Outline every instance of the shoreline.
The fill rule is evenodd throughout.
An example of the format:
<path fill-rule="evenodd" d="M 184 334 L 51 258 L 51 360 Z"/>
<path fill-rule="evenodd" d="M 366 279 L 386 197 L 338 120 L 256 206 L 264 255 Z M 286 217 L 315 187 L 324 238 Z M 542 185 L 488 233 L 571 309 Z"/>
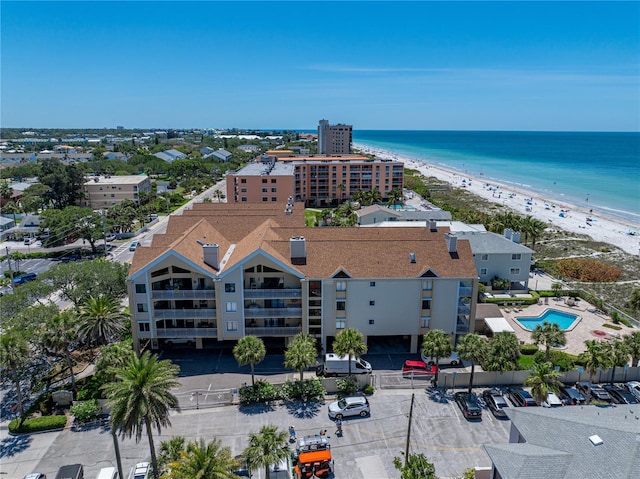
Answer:
<path fill-rule="evenodd" d="M 500 204 L 522 215 L 531 216 L 552 226 L 569 232 L 589 236 L 595 241 L 611 244 L 632 255 L 640 255 L 640 227 L 632 222 L 607 216 L 600 212 L 571 204 L 545 198 L 538 193 L 493 179 L 489 181 L 485 178 L 466 174 L 421 160 L 396 154 L 391 151 L 369 146 L 354 142 L 353 147 L 365 153 L 388 159 L 395 159 L 404 163 L 405 167 L 417 170 L 426 176 L 432 176 L 448 183 L 457 188 L 463 188 L 475 195 L 495 203 Z M 628 234 L 635 231 L 634 235 Z"/>

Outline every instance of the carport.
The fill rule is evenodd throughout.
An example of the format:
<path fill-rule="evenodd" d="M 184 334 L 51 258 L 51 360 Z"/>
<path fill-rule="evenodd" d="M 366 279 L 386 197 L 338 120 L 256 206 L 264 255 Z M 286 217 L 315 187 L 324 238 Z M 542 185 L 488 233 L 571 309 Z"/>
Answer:
<path fill-rule="evenodd" d="M 485 324 L 493 334 L 501 332 L 510 332 L 515 333 L 515 331 L 507 321 L 504 317 L 493 317 L 489 318 L 484 318 Z"/>

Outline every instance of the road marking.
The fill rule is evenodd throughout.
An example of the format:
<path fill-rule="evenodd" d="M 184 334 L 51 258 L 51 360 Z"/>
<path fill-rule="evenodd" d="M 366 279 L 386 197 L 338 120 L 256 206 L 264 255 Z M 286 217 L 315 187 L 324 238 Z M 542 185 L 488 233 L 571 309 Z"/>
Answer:
<path fill-rule="evenodd" d="M 385 468 L 383 463 L 378 455 L 372 456 L 360 457 L 356 458 L 356 464 L 362 473 L 363 477 L 370 479 L 388 479 L 388 477 L 385 473 Z"/>

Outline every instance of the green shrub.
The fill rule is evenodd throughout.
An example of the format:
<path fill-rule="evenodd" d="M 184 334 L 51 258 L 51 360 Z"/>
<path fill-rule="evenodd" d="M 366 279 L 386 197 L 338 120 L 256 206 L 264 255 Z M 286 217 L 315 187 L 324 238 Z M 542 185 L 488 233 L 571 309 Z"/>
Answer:
<path fill-rule="evenodd" d="M 64 428 L 67 421 L 67 417 L 63 415 L 57 416 L 45 416 L 36 418 L 26 419 L 22 422 L 19 418 L 12 420 L 9 424 L 9 431 L 13 433 L 29 433 Z"/>
<path fill-rule="evenodd" d="M 96 417 L 100 410 L 98 403 L 96 399 L 93 399 L 85 401 L 78 401 L 70 407 L 70 414 L 74 416 L 79 421 L 83 423 L 88 422 L 92 420 Z"/>
<path fill-rule="evenodd" d="M 52 399 L 51 392 L 46 392 L 37 398 L 25 412 L 24 416 L 28 417 L 36 413 L 40 413 L 43 415 L 49 415 L 54 408 L 54 404 Z"/>
<path fill-rule="evenodd" d="M 536 356 L 528 355 L 522 355 L 518 358 L 517 369 L 520 370 L 528 370 L 532 368 L 534 363 L 534 357 Z"/>
<path fill-rule="evenodd" d="M 576 364 L 577 356 L 572 355 L 562 351 L 556 350 L 550 350 L 550 360 L 554 367 L 559 367 L 561 371 L 567 371 L 575 369 Z M 539 363 L 546 362 L 545 351 L 539 351 L 534 354 L 534 362 Z"/>
<path fill-rule="evenodd" d="M 520 346 L 520 353 L 523 355 L 533 355 L 540 351 L 538 345 L 534 344 L 524 344 Z"/>
<path fill-rule="evenodd" d="M 94 399 L 99 399 L 103 396 L 100 389 L 104 383 L 98 376 L 100 375 L 93 375 L 86 380 L 77 394 L 77 399 L 81 401 L 85 400 Z"/>
<path fill-rule="evenodd" d="M 606 328 L 612 329 L 615 330 L 621 330 L 622 328 L 622 327 L 615 325 L 607 323 L 604 323 L 602 326 Z"/>
<path fill-rule="evenodd" d="M 353 393 L 357 391 L 358 387 L 356 378 L 352 376 L 347 376 L 349 377 L 341 378 L 336 380 L 336 384 L 340 395 L 345 396 Z"/>
<path fill-rule="evenodd" d="M 270 383 L 264 380 L 257 380 L 253 386 L 245 386 L 239 389 L 239 395 L 241 404 L 261 403 L 279 399 L 279 391 Z"/>
<path fill-rule="evenodd" d="M 368 384 L 363 389 L 363 393 L 367 395 L 370 395 L 374 393 L 374 388 L 372 385 Z"/>
<path fill-rule="evenodd" d="M 298 399 L 312 400 L 315 399 L 322 399 L 326 393 L 321 381 L 319 378 L 311 378 L 301 381 L 286 381 L 281 387 L 279 396 L 283 399 L 289 400 Z"/>

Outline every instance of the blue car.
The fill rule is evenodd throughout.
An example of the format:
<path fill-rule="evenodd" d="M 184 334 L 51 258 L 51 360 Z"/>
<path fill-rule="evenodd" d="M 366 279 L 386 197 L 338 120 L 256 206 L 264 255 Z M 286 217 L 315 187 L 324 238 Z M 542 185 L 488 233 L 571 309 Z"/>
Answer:
<path fill-rule="evenodd" d="M 36 273 L 24 273 L 14 278 L 13 281 L 14 284 L 17 285 L 23 284 L 34 280 L 38 277 Z"/>

